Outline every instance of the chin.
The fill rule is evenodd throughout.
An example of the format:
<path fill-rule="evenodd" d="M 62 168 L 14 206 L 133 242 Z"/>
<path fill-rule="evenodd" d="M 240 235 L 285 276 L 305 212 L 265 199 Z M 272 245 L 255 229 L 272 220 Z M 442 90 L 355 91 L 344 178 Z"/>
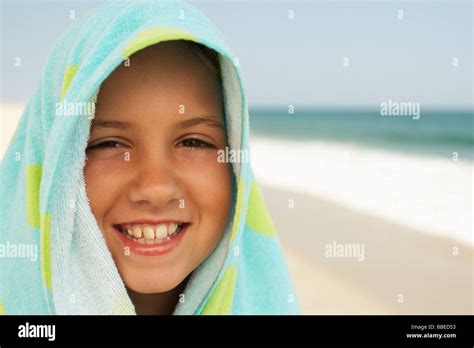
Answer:
<path fill-rule="evenodd" d="M 174 276 L 170 274 L 168 275 L 162 274 L 158 276 L 153 276 L 149 273 L 153 271 L 142 272 L 139 276 L 137 274 L 129 275 L 121 275 L 127 288 L 132 290 L 136 292 L 147 294 L 156 293 L 162 293 L 170 291 L 179 286 L 183 281 L 186 277 L 186 274 L 181 277 L 177 277 L 175 272 Z M 152 272 L 155 273 L 161 272 L 159 270 Z"/>
<path fill-rule="evenodd" d="M 140 282 L 132 282 L 131 285 L 128 281 L 128 283 L 126 283 L 127 288 L 139 293 L 148 294 L 158 293 L 162 293 L 170 291 L 178 286 L 179 284 L 172 283 L 166 284 L 143 284 Z"/>

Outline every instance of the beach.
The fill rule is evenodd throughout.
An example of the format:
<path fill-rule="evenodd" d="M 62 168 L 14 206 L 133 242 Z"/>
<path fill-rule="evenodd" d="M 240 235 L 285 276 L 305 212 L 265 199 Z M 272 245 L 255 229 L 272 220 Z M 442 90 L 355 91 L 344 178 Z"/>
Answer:
<path fill-rule="evenodd" d="M 304 314 L 472 314 L 474 310 L 472 215 L 472 163 L 468 161 L 453 161 L 448 158 L 390 151 L 344 143 L 315 141 L 295 141 L 258 136 L 254 136 L 251 143 L 255 176 L 262 185 L 267 204 L 282 242 L 298 296 Z M 341 253 L 327 253 L 336 248 L 342 248 Z"/>
<path fill-rule="evenodd" d="M 443 238 L 400 225 L 369 214 L 360 213 L 330 201 L 305 194 L 300 194 L 276 188 L 262 187 L 263 192 L 283 246 L 298 298 L 304 314 L 473 314 L 473 290 L 473 248 L 455 240 Z M 325 258 L 325 245 L 334 243 L 360 243 L 365 245 L 365 259 L 361 262 L 354 258 Z M 288 209 L 288 199 L 294 200 L 294 208 Z M 457 256 L 452 253 L 457 246 Z"/>
<path fill-rule="evenodd" d="M 264 137 L 253 137 L 250 144 L 254 171 L 259 182 L 268 186 L 281 188 L 292 192 L 305 193 L 341 204 L 361 213 L 368 213 L 402 225 L 412 227 L 422 233 L 434 234 L 446 238 L 453 238 L 465 244 L 473 246 L 472 223 L 472 184 L 473 162 L 435 156 L 421 155 L 392 151 L 349 143 L 317 141 L 294 141 Z"/>

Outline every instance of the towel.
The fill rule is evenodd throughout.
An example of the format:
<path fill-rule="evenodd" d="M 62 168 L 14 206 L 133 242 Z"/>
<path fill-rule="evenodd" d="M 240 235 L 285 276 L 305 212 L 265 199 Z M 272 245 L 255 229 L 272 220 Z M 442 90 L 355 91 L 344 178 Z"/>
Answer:
<path fill-rule="evenodd" d="M 56 43 L 46 64 L 37 88 L 27 105 L 0 167 L 0 314 L 137 314 L 93 214 L 87 197 L 84 177 L 85 153 L 93 114 L 55 117 L 55 111 L 61 103 L 79 105 L 95 101 L 102 82 L 131 55 L 146 47 L 170 40 L 189 40 L 206 46 L 219 54 L 224 102 L 227 139 L 231 150 L 249 151 L 249 118 L 246 93 L 238 62 L 220 32 L 200 11 L 182 1 L 111 1 L 79 18 Z M 299 314 L 299 308 L 279 241 L 249 161 L 232 164 L 235 185 L 231 218 L 216 248 L 191 274 L 184 291 L 185 301 L 177 303 L 174 314 Z"/>

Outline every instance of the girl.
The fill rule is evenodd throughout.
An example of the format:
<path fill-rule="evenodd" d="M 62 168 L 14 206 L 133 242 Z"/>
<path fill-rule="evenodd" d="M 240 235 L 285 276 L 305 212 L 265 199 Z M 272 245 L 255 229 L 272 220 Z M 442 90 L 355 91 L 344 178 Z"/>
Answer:
<path fill-rule="evenodd" d="M 299 311 L 277 237 L 247 157 L 226 157 L 221 154 L 248 152 L 248 113 L 245 91 L 235 58 L 215 27 L 197 10 L 183 2 L 110 2 L 79 20 L 54 48 L 36 92 L 31 99 L 1 165 L 1 211 L 0 244 L 39 246 L 38 262 L 16 257 L 0 257 L 0 311 L 9 314 L 292 314 Z"/>

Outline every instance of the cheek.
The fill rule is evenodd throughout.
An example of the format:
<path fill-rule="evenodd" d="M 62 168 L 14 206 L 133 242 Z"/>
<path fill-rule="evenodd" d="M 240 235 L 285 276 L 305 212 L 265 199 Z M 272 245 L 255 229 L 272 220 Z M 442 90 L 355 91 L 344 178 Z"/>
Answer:
<path fill-rule="evenodd" d="M 227 220 L 231 205 L 232 193 L 232 176 L 231 165 L 226 163 L 217 163 L 217 161 L 210 161 L 197 170 L 189 171 L 186 175 L 186 182 L 187 190 L 201 216 L 202 222 L 211 225 L 216 226 L 218 230 L 222 230 Z"/>
<path fill-rule="evenodd" d="M 230 164 L 218 163 L 214 162 L 214 164 L 209 163 L 196 170 L 188 172 L 186 179 L 187 192 L 192 201 L 193 208 L 195 209 L 199 218 L 198 228 L 195 232 L 194 251 L 191 258 L 194 269 L 209 256 L 212 251 L 217 245 L 221 239 L 225 230 L 231 208 L 232 198 L 232 173 Z"/>
<path fill-rule="evenodd" d="M 119 172 L 109 165 L 107 165 L 104 161 L 89 159 L 86 163 L 84 169 L 84 173 L 86 188 L 86 192 L 90 203 L 91 209 L 100 227 L 101 223 L 102 224 L 104 216 L 107 211 L 113 204 L 119 191 L 121 176 Z"/>

